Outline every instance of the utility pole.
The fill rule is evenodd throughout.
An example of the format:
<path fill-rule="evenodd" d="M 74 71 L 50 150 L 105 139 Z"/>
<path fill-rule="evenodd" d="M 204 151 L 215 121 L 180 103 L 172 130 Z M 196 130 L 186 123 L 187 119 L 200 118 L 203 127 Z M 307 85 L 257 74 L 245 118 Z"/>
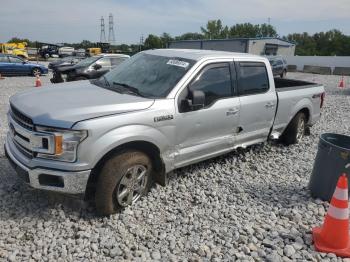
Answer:
<path fill-rule="evenodd" d="M 105 27 L 103 15 L 100 20 L 101 21 L 100 28 L 101 26 L 100 35 L 100 42 L 106 42 Z"/>
<path fill-rule="evenodd" d="M 110 12 L 109 17 L 109 29 L 108 42 L 112 45 L 116 44 L 115 43 L 114 25 L 113 18 L 113 16 Z"/>

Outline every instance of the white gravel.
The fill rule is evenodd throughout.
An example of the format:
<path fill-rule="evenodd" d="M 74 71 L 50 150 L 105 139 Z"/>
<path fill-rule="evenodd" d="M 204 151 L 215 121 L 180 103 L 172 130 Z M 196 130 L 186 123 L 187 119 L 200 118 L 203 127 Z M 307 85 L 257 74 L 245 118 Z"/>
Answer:
<path fill-rule="evenodd" d="M 311 136 L 306 137 L 301 144 L 287 147 L 274 143 L 267 143 L 178 170 L 172 176 L 170 183 L 167 187 L 155 186 L 149 195 L 122 213 L 106 218 L 96 217 L 91 206 L 69 198 L 29 189 L 20 182 L 4 157 L 3 149 L 0 147 L 0 260 L 19 261 L 100 261 L 119 260 L 202 261 L 240 260 L 247 261 L 342 261 L 331 254 L 316 253 L 312 245 L 311 228 L 321 223 L 327 207 L 327 203 L 311 198 L 307 187 L 317 149 L 318 138 L 321 133 L 330 132 L 349 134 L 350 118 L 350 88 L 344 92 L 337 89 L 339 77 L 294 73 L 290 73 L 288 77 L 315 81 L 325 85 L 327 90 L 326 102 L 321 119 L 311 130 Z M 0 80 L 0 117 L 1 123 L 0 144 L 3 144 L 6 130 L 6 111 L 9 96 L 34 85 L 34 77 L 13 77 Z M 50 77 L 42 77 L 43 83 L 48 83 Z M 345 81 L 350 84 L 349 77 Z"/>

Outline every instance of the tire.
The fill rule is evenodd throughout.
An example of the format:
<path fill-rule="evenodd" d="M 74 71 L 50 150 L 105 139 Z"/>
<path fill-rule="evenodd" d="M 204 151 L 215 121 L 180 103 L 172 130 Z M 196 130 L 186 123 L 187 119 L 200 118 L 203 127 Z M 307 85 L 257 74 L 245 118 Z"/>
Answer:
<path fill-rule="evenodd" d="M 40 77 L 41 73 L 41 72 L 40 68 L 33 68 L 32 71 L 32 75 L 35 76 L 39 75 Z"/>
<path fill-rule="evenodd" d="M 97 212 L 102 215 L 108 215 L 113 214 L 121 210 L 125 207 L 134 203 L 142 197 L 147 194 L 152 183 L 152 163 L 149 157 L 145 154 L 139 151 L 129 150 L 131 151 L 125 151 L 115 155 L 107 160 L 102 168 L 98 178 L 95 196 L 95 201 Z M 137 179 L 137 173 L 140 173 L 139 178 L 144 173 L 141 180 Z"/>
<path fill-rule="evenodd" d="M 301 141 L 305 135 L 306 131 L 306 117 L 304 113 L 300 112 L 292 119 L 292 120 L 287 127 L 283 134 L 282 139 L 284 144 L 287 145 L 295 144 L 301 142 Z"/>
<path fill-rule="evenodd" d="M 288 71 L 284 70 L 283 71 L 280 76 L 282 78 L 286 78 L 287 72 Z"/>
<path fill-rule="evenodd" d="M 44 56 L 44 57 L 47 61 L 50 57 L 50 56 L 47 52 Z"/>

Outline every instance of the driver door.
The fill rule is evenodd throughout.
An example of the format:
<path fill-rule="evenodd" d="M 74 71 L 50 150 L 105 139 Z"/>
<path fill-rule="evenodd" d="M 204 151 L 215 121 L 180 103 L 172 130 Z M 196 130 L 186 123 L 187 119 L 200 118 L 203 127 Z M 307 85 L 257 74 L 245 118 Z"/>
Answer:
<path fill-rule="evenodd" d="M 175 168 L 188 164 L 197 162 L 231 150 L 233 147 L 235 131 L 238 125 L 240 104 L 238 96 L 236 97 L 231 74 L 232 70 L 231 63 L 215 63 L 207 65 L 197 74 L 187 88 L 180 93 L 177 103 L 179 112 L 176 116 L 176 127 Z M 190 90 L 199 90 L 204 92 L 205 96 L 205 102 L 203 107 L 199 109 L 184 108 L 181 100 L 188 99 Z"/>
<path fill-rule="evenodd" d="M 16 75 L 25 75 L 29 73 L 30 73 L 30 69 L 23 63 L 24 61 L 19 58 L 11 56 L 9 56 L 10 68 L 11 74 Z"/>

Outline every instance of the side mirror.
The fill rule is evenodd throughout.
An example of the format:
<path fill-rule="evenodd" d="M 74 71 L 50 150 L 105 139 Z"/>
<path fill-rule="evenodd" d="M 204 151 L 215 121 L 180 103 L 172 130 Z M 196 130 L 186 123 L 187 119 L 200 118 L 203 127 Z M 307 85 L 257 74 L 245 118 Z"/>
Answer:
<path fill-rule="evenodd" d="M 182 101 L 181 105 L 184 111 L 195 111 L 200 109 L 204 107 L 205 105 L 205 94 L 203 91 L 199 90 L 189 90 L 188 98 L 183 100 Z"/>
<path fill-rule="evenodd" d="M 103 67 L 99 64 L 96 64 L 92 67 L 96 70 L 100 69 Z"/>

